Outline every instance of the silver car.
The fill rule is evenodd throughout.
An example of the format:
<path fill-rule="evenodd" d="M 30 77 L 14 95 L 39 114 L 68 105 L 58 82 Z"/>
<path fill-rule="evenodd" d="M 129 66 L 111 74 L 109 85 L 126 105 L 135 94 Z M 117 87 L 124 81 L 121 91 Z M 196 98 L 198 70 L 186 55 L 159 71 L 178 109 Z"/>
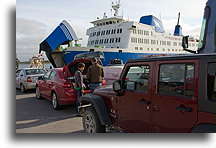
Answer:
<path fill-rule="evenodd" d="M 27 90 L 30 89 L 35 89 L 36 87 L 36 82 L 38 77 L 44 75 L 45 71 L 46 72 L 44 69 L 38 68 L 23 68 L 18 70 L 17 69 L 16 76 L 16 88 L 20 88 L 23 93 Z"/>

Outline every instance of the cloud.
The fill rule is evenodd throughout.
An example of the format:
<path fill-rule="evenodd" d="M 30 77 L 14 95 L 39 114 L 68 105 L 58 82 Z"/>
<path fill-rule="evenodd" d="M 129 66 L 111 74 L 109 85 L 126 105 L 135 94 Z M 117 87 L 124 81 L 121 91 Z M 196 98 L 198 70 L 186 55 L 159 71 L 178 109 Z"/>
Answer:
<path fill-rule="evenodd" d="M 38 55 L 40 41 L 41 43 L 45 38 L 47 34 L 47 27 L 45 24 L 32 20 L 17 18 L 16 21 L 16 49 L 17 57 L 22 61 L 26 61 L 30 58 L 35 55 Z"/>

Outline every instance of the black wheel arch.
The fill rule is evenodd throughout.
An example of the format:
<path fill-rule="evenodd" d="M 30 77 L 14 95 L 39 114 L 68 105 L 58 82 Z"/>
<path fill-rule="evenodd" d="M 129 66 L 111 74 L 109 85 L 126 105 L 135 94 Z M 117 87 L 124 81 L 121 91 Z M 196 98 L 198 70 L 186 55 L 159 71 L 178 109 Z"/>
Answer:
<path fill-rule="evenodd" d="M 80 101 L 81 99 L 81 103 L 84 105 L 85 104 L 90 104 L 90 102 L 93 106 L 95 110 L 102 125 L 111 125 L 111 120 L 107 110 L 106 105 L 102 97 L 91 93 L 88 93 L 88 94 L 81 96 Z"/>

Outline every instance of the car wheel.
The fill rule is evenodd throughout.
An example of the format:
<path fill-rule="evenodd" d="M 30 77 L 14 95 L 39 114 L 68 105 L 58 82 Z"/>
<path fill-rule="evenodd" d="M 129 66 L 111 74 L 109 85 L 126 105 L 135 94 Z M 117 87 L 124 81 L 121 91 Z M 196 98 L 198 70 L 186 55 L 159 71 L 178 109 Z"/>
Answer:
<path fill-rule="evenodd" d="M 38 85 L 36 88 L 36 93 L 35 91 L 36 97 L 37 99 L 41 99 L 42 98 L 41 95 Z"/>
<path fill-rule="evenodd" d="M 24 92 L 25 94 L 26 90 L 23 84 L 20 84 L 20 89 L 23 94 Z"/>
<path fill-rule="evenodd" d="M 55 110 L 59 110 L 60 108 L 60 104 L 59 106 L 58 101 L 56 93 L 54 93 L 56 92 L 52 93 L 52 100 L 51 98 L 52 102 L 52 105 Z"/>
<path fill-rule="evenodd" d="M 103 125 L 101 125 L 101 123 L 94 109 L 90 107 L 89 109 L 88 107 L 84 113 L 83 118 L 83 127 L 85 132 L 88 133 L 104 133 L 105 131 L 105 126 Z"/>

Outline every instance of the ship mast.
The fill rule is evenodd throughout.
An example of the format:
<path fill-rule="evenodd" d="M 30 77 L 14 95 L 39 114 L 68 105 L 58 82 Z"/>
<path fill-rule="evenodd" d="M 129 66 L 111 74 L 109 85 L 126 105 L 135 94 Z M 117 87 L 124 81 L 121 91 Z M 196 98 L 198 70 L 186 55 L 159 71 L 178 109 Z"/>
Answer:
<path fill-rule="evenodd" d="M 180 15 L 180 11 L 178 14 L 178 18 L 177 25 L 179 25 Z"/>
<path fill-rule="evenodd" d="M 118 1 L 114 2 L 116 3 L 112 2 L 112 7 L 114 10 L 115 11 L 114 16 L 118 16 L 118 14 L 120 6 L 120 0 Z"/>

